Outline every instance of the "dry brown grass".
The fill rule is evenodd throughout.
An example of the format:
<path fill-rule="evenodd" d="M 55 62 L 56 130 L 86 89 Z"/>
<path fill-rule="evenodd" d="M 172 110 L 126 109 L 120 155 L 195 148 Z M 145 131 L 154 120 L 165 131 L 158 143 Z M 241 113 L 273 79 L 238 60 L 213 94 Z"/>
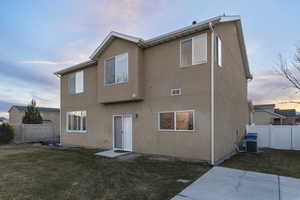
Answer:
<path fill-rule="evenodd" d="M 300 178 L 300 151 L 290 150 L 263 149 L 261 153 L 255 154 L 245 153 L 236 155 L 230 159 L 221 164 L 222 166 L 232 168 L 254 171 L 265 173 L 275 174 L 283 176 L 287 176 L 291 177 Z"/>
<path fill-rule="evenodd" d="M 0 200 L 10 199 L 21 200 L 32 199 L 68 199 L 72 200 L 81 199 L 126 200 L 143 199 L 169 199 L 186 187 L 190 183 L 182 183 L 176 182 L 177 178 L 194 180 L 208 170 L 209 166 L 203 163 L 185 162 L 176 160 L 164 161 L 153 160 L 146 156 L 142 156 L 130 161 L 123 161 L 115 159 L 107 159 L 92 155 L 99 150 L 90 150 L 78 148 L 67 149 L 44 147 L 20 146 L 6 146 L 0 148 Z"/>

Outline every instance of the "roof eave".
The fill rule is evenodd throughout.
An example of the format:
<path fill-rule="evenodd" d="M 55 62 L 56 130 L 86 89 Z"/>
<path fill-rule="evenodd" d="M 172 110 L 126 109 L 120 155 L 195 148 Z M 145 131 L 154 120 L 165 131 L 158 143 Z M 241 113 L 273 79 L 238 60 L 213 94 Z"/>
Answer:
<path fill-rule="evenodd" d="M 140 38 L 135 37 L 131 36 L 121 33 L 113 31 L 111 31 L 102 42 L 97 48 L 91 55 L 89 58 L 92 60 L 96 60 L 98 56 L 102 53 L 106 46 L 108 46 L 110 43 L 114 38 L 118 38 L 133 42 L 134 43 L 138 43 L 143 40 Z"/>
<path fill-rule="evenodd" d="M 172 32 L 164 34 L 154 38 L 147 40 L 146 40 L 140 45 L 143 47 L 150 47 L 164 42 L 168 41 L 191 34 L 191 33 L 196 32 L 210 28 L 208 26 L 208 25 L 211 21 L 211 23 L 216 23 L 220 21 L 221 17 L 219 16 L 212 18 L 198 23 L 193 25 L 188 26 Z"/>
<path fill-rule="evenodd" d="M 240 20 L 236 20 L 237 27 L 238 29 L 238 36 L 240 37 L 238 37 L 240 41 L 239 40 L 242 49 L 241 50 L 243 59 L 243 63 L 245 67 L 245 72 L 246 78 L 251 80 L 252 78 L 253 80 L 253 77 L 250 71 L 249 63 L 247 53 L 244 37 L 243 33 L 242 28 L 241 20 L 239 19 Z"/>
<path fill-rule="evenodd" d="M 114 31 L 110 32 L 100 45 L 92 54 L 90 57 L 90 61 L 96 63 L 97 59 L 114 38 L 118 38 L 126 40 L 138 44 L 136 45 L 142 48 L 145 48 L 157 45 L 161 43 L 176 39 L 193 33 L 193 32 L 197 32 L 203 30 L 208 29 L 209 23 L 215 24 L 219 23 L 232 22 L 237 22 L 238 34 L 242 52 L 243 62 L 245 69 L 245 74 L 247 79 L 252 79 L 252 76 L 250 72 L 245 43 L 243 35 L 241 21 L 240 16 L 218 16 L 213 18 L 200 22 L 196 24 L 185 27 L 176 31 L 165 34 L 148 40 L 144 40 L 140 38 L 135 37 L 120 33 Z M 87 66 L 94 63 L 84 64 L 88 62 L 87 62 L 81 63 L 54 73 L 55 75 L 59 76 L 64 74 Z"/>
<path fill-rule="evenodd" d="M 72 66 L 61 70 L 54 73 L 55 75 L 60 76 L 70 72 L 73 71 L 80 69 L 81 69 L 90 65 L 98 63 L 96 62 L 98 61 L 90 60 L 88 61 L 86 61 Z"/>

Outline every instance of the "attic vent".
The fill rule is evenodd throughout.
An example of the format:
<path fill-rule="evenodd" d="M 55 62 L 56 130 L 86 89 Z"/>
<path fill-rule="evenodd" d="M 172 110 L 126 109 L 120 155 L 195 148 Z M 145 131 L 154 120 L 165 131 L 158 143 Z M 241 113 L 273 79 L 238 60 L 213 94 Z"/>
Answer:
<path fill-rule="evenodd" d="M 171 96 L 180 96 L 181 94 L 181 88 L 177 88 L 175 89 L 171 89 Z"/>

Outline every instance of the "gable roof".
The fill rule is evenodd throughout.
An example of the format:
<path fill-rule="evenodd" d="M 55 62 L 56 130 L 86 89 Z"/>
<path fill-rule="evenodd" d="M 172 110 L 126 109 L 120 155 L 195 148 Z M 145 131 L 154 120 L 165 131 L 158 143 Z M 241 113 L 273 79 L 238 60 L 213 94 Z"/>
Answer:
<path fill-rule="evenodd" d="M 53 74 L 58 75 L 62 75 L 69 72 L 91 65 L 92 62 L 96 63 L 97 59 L 108 45 L 112 42 L 114 38 L 118 38 L 126 40 L 135 43 L 142 48 L 146 48 L 150 47 L 178 38 L 203 30 L 208 29 L 210 24 L 213 26 L 220 23 L 231 22 L 236 22 L 236 25 L 238 33 L 238 38 L 241 49 L 242 59 L 243 57 L 243 63 L 245 70 L 245 75 L 247 79 L 252 79 L 252 76 L 250 72 L 249 66 L 245 44 L 240 16 L 216 16 L 218 17 L 211 18 L 183 28 L 179 29 L 175 31 L 152 38 L 153 39 L 144 40 L 140 38 L 113 31 L 109 33 L 100 45 L 96 49 L 89 58 L 91 59 L 78 65 L 72 66 L 68 68 L 58 71 Z"/>
<path fill-rule="evenodd" d="M 288 117 L 295 117 L 297 116 L 296 111 L 295 109 L 275 109 L 275 113 Z"/>
<path fill-rule="evenodd" d="M 96 64 L 97 62 L 93 60 L 89 60 L 84 62 L 83 62 L 72 66 L 68 68 L 63 69 L 54 73 L 56 75 L 60 75 L 73 71 L 81 69 L 89 66 L 93 64 Z"/>
<path fill-rule="evenodd" d="M 60 109 L 56 108 L 44 107 L 37 107 L 40 112 L 60 112 Z M 9 113 L 12 108 L 16 108 L 18 110 L 22 112 L 25 112 L 26 108 L 26 106 L 21 106 L 13 105 L 9 110 L 9 112 L 8 110 Z"/>
<path fill-rule="evenodd" d="M 138 42 L 143 41 L 143 39 L 136 37 L 127 35 L 122 33 L 118 33 L 118 32 L 113 31 L 109 33 L 103 41 L 92 54 L 90 57 L 91 60 L 95 60 L 103 51 L 110 43 L 114 38 L 118 38 L 122 39 L 135 43 L 140 43 Z"/>
<path fill-rule="evenodd" d="M 283 119 L 287 117 L 282 115 L 281 115 L 277 113 L 268 111 L 266 110 L 261 109 L 253 111 L 256 112 L 265 112 L 275 116 L 279 118 L 283 118 Z"/>
<path fill-rule="evenodd" d="M 0 122 L 7 121 L 7 118 L 3 117 L 0 117 Z"/>
<path fill-rule="evenodd" d="M 270 109 L 274 109 L 275 108 L 275 104 L 261 104 L 259 105 L 255 105 L 253 106 L 254 110 L 259 110 Z"/>

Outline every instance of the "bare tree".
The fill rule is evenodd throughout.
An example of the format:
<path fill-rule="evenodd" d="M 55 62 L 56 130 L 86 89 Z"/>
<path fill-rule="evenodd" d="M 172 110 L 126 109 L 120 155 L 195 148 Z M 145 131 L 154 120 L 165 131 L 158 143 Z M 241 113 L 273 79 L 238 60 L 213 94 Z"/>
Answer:
<path fill-rule="evenodd" d="M 284 59 L 282 55 L 280 53 L 279 58 L 279 65 L 278 70 L 281 75 L 287 80 L 296 88 L 300 90 L 300 46 L 297 46 L 296 48 L 296 52 L 294 58 L 291 62 L 288 62 L 288 60 Z"/>

